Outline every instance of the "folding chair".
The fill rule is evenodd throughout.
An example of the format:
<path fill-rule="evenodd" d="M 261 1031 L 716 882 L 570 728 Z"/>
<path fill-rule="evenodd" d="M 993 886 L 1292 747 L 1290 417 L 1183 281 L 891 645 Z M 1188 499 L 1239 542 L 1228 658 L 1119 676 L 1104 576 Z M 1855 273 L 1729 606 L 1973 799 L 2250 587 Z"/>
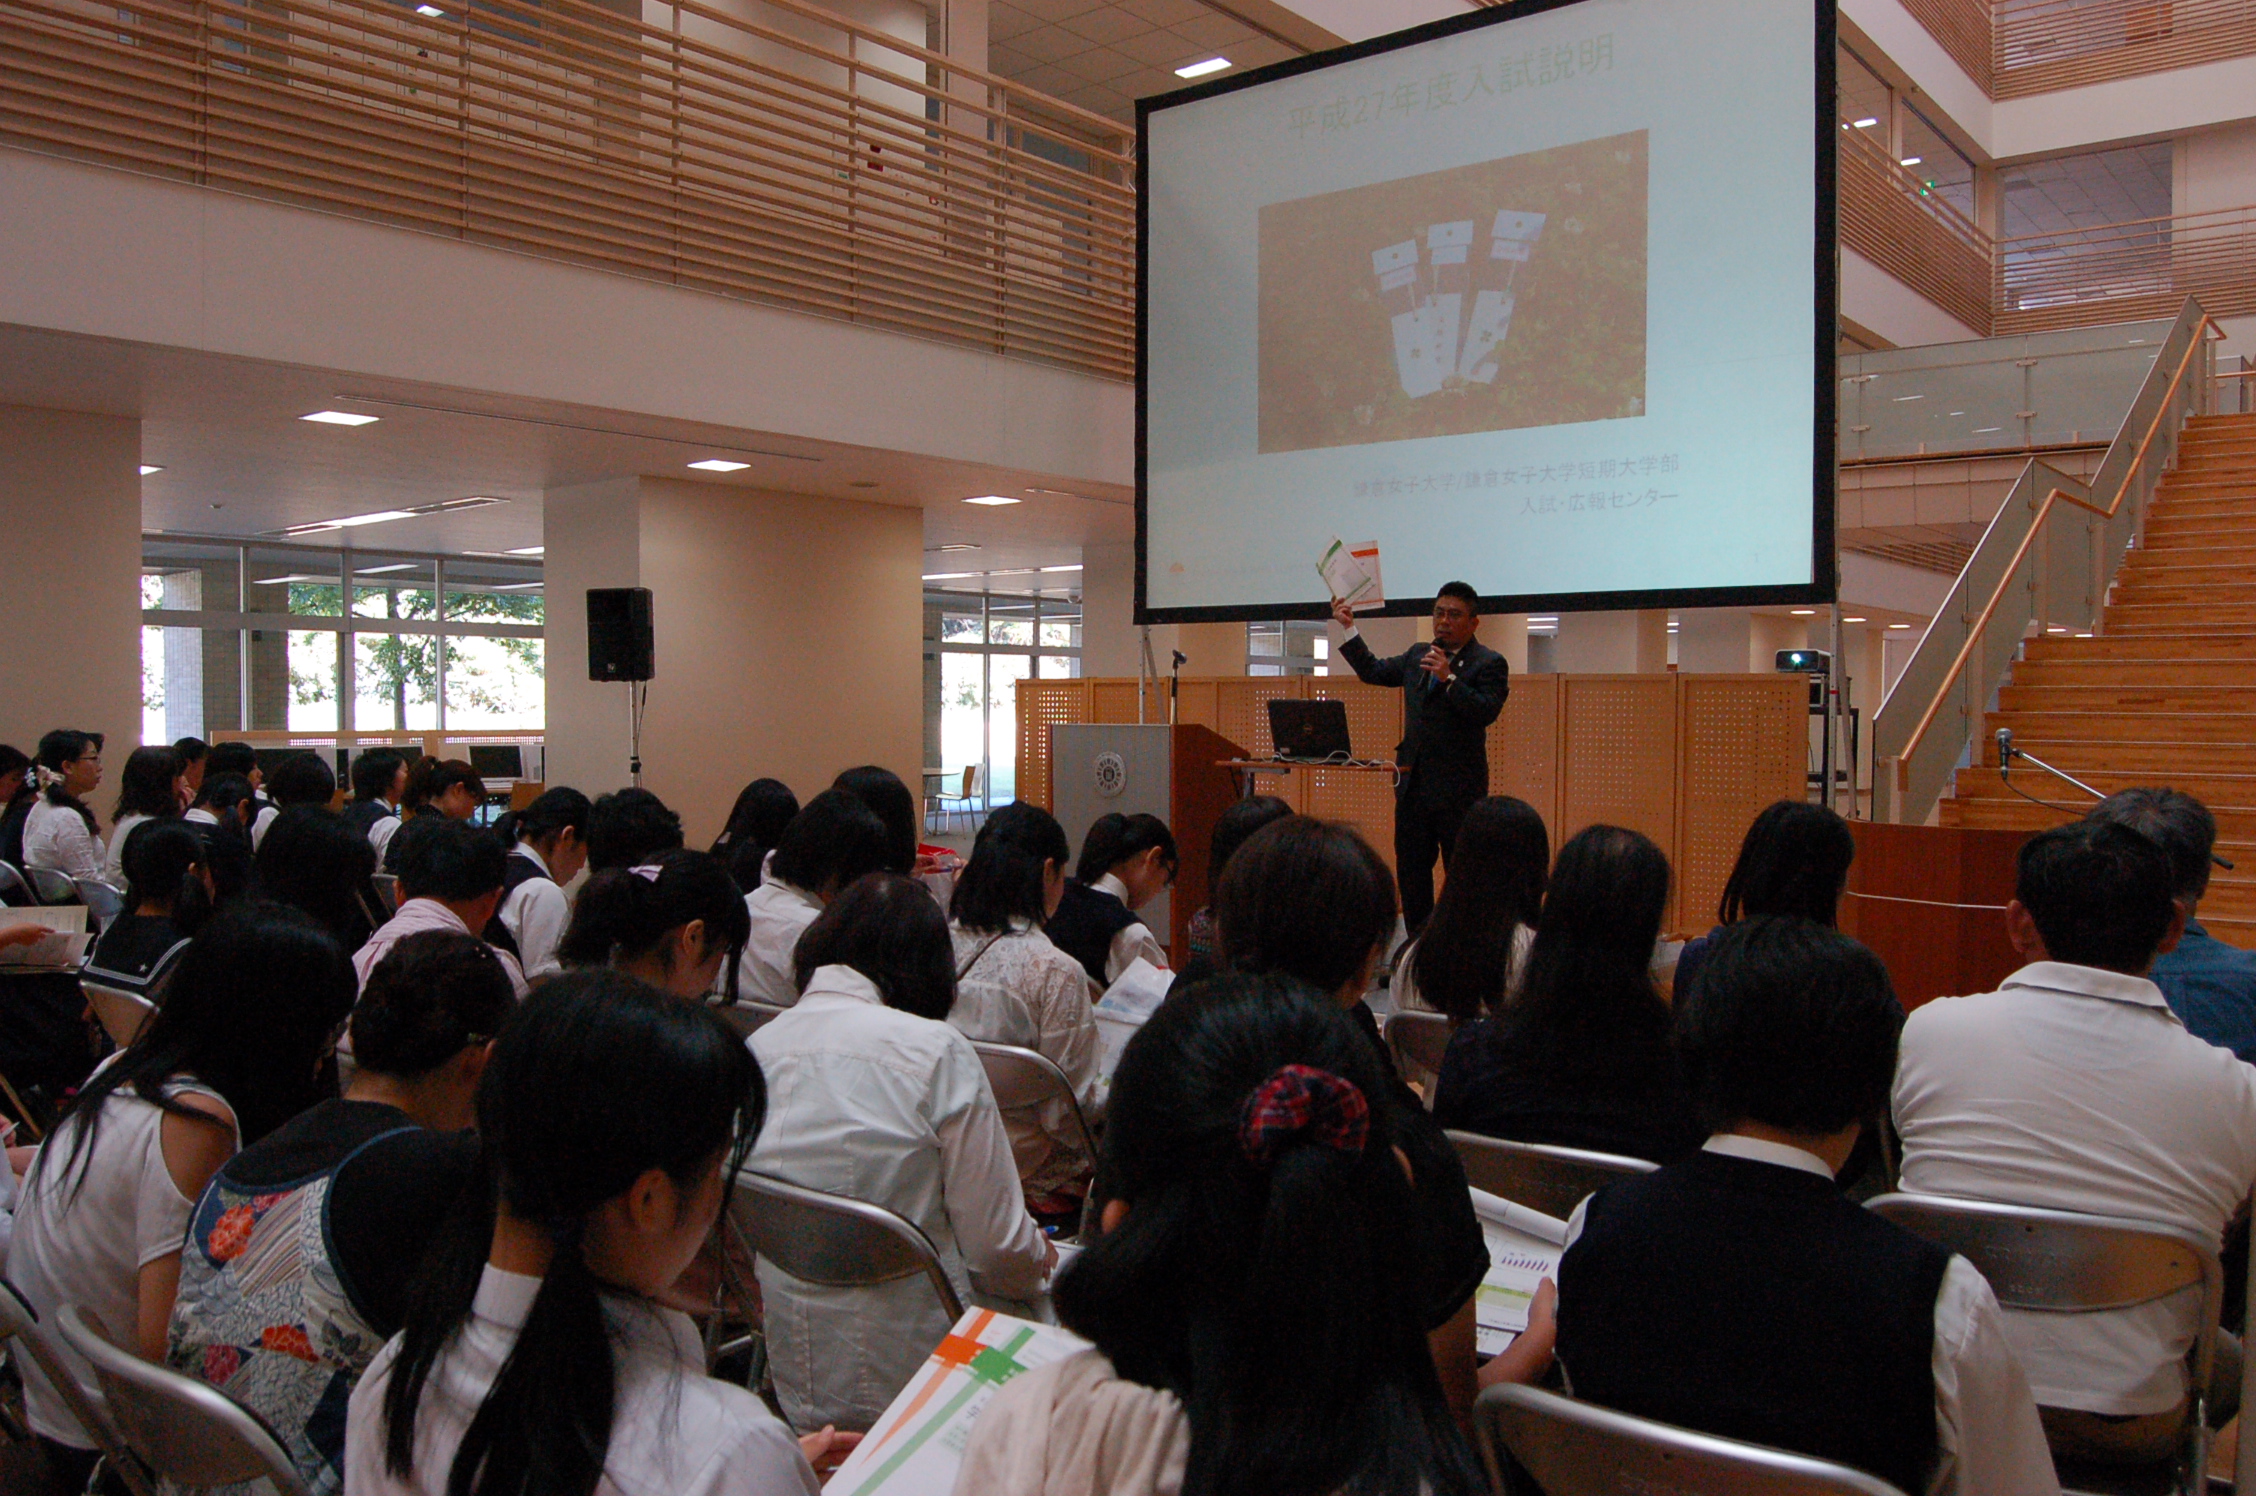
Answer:
<path fill-rule="evenodd" d="M 877 1205 L 792 1184 L 780 1179 L 747 1171 L 736 1176 L 727 1216 L 744 1247 L 796 1279 L 824 1287 L 868 1287 L 922 1274 L 932 1286 L 951 1324 L 962 1316 L 963 1305 L 929 1239 L 913 1223 Z"/>
<path fill-rule="evenodd" d="M 2134 1307 L 2198 1287 L 2203 1297 L 2199 1327 L 2188 1361 L 2190 1416 L 2176 1460 L 2176 1487 L 2191 1496 L 2204 1493 L 2210 1438 L 2205 1412 L 2222 1304 L 2223 1278 L 2215 1245 L 2174 1227 L 2156 1222 L 1895 1192 L 1872 1199 L 1867 1208 L 1931 1242 L 1966 1258 L 1988 1281 L 2001 1307 L 2053 1313 L 2092 1313 Z M 2152 1489 L 2153 1466 L 2107 1466 L 2056 1456 L 2065 1490 Z M 2256 1440 L 2241 1455 L 2243 1478 L 2256 1457 Z M 2252 1378 L 2244 1371 L 2244 1392 Z"/>
<path fill-rule="evenodd" d="M 397 884 L 398 880 L 397 875 L 379 872 L 371 875 L 370 882 L 382 900 L 383 908 L 388 919 L 390 913 L 396 912 L 399 901 Z"/>
<path fill-rule="evenodd" d="M 0 905 L 15 907 L 35 906 L 41 901 L 21 871 L 13 864 L 0 859 Z"/>
<path fill-rule="evenodd" d="M 112 1041 L 121 1049 L 130 1046 L 156 1011 L 155 1004 L 140 995 L 121 989 L 81 980 L 81 986 L 95 1017 Z"/>
<path fill-rule="evenodd" d="M 38 903 L 51 906 L 76 905 L 82 902 L 76 883 L 68 874 L 56 869 L 27 866 L 21 871 L 32 887 Z"/>
<path fill-rule="evenodd" d="M 1544 1496 L 1756 1496 L 1903 1496 L 1896 1487 L 1859 1470 L 1809 1456 L 1683 1429 L 1522 1385 L 1504 1384 L 1483 1391 L 1475 1408 L 1477 1442 L 1498 1491 L 1525 1492 L 1529 1482 L 1512 1478 L 1512 1460 Z"/>
<path fill-rule="evenodd" d="M 90 918 L 104 928 L 125 911 L 125 891 L 101 880 L 75 878 L 71 880 L 79 902 L 88 908 Z"/>
<path fill-rule="evenodd" d="M 973 1044 L 984 1069 L 997 1106 L 1002 1111 L 1032 1110 L 1062 1098 L 1083 1156 L 1093 1161 L 1097 1150 L 1093 1132 L 1065 1073 L 1050 1058 L 1028 1048 L 975 1040 Z"/>
<path fill-rule="evenodd" d="M 12 1343 L 30 1357 L 103 1458 L 103 1463 L 137 1496 L 154 1496 L 152 1486 L 109 1417 L 86 1396 L 76 1377 L 40 1324 L 34 1311 L 13 1284 L 0 1280 L 0 1343 Z"/>
<path fill-rule="evenodd" d="M 310 1491 L 281 1442 L 259 1417 L 216 1389 L 149 1362 L 114 1345 L 97 1319 L 80 1305 L 64 1305 L 57 1317 L 65 1341 L 90 1363 L 119 1429 L 133 1455 L 170 1490 L 197 1491 L 264 1478 L 280 1496 L 310 1496 Z"/>
<path fill-rule="evenodd" d="M 787 1007 L 744 999 L 734 1004 L 720 1004 L 714 1009 L 722 1019 L 740 1038 L 748 1040 L 758 1029 L 789 1010 Z"/>
<path fill-rule="evenodd" d="M 1390 1014 L 1385 1021 L 1383 1034 L 1398 1067 L 1405 1079 L 1421 1085 L 1427 1109 L 1431 1109 L 1444 1055 L 1455 1029 L 1455 1023 L 1444 1014 L 1415 1010 L 1402 1010 Z"/>
<path fill-rule="evenodd" d="M 1471 1186 L 1564 1220 L 1584 1198 L 1619 1178 L 1655 1171 L 1657 1165 L 1644 1159 L 1552 1145 L 1521 1143 L 1453 1130 L 1445 1134 L 1456 1148 Z"/>

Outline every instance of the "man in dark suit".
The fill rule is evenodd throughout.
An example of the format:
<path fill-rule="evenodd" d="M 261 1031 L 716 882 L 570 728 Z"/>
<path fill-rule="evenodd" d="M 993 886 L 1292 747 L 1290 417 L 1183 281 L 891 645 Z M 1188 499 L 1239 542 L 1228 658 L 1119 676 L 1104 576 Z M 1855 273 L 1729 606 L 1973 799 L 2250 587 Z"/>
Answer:
<path fill-rule="evenodd" d="M 1418 644 L 1396 658 L 1377 659 L 1361 637 L 1348 605 L 1334 600 L 1334 618 L 1347 632 L 1340 654 L 1364 682 L 1404 689 L 1406 732 L 1396 752 L 1399 766 L 1395 828 L 1396 873 L 1406 927 L 1415 934 L 1433 907 L 1433 862 L 1438 851 L 1445 864 L 1465 810 L 1488 793 L 1486 730 L 1499 714 L 1509 691 L 1509 666 L 1502 656 L 1477 642 L 1477 596 L 1468 584 L 1454 580 L 1440 588 L 1432 612 L 1434 642 Z"/>

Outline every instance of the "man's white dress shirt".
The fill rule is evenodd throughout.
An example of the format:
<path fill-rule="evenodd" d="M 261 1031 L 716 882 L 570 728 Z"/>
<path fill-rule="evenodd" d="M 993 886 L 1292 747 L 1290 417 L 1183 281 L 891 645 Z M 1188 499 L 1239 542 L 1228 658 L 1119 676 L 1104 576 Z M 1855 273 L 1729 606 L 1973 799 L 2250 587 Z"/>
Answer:
<path fill-rule="evenodd" d="M 2154 984 L 2144 978 L 2048 960 L 2023 966 L 1996 993 L 1936 1000 L 1911 1013 L 1903 1032 L 1893 1111 L 1903 1141 L 1901 1186 L 1905 1191 L 2163 1222 L 2215 1243 L 2256 1182 L 2256 1068 L 2188 1033 Z M 2113 1415 L 2148 1415 L 2176 1408 L 2186 1397 L 2184 1358 L 2198 1326 L 2198 1290 L 2105 1314 L 2055 1314 L 2006 1310 L 2007 1328 L 2040 1404 Z"/>

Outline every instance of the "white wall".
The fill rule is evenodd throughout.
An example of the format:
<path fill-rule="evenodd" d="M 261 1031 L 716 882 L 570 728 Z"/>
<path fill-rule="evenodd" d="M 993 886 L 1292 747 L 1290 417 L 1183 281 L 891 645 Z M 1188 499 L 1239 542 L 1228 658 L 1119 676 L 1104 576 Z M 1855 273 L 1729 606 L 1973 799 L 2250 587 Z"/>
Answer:
<path fill-rule="evenodd" d="M 1900 348 L 1975 339 L 1979 334 L 1913 290 L 1846 244 L 1840 247 L 1839 314 L 1862 325 Z"/>

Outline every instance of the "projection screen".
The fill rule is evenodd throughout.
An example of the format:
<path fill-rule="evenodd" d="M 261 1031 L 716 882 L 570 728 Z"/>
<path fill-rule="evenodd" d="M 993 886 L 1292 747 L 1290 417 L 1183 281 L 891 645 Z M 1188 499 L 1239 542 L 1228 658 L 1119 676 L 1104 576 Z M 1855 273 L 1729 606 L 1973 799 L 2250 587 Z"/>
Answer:
<path fill-rule="evenodd" d="M 1322 615 L 1330 595 L 1316 564 L 1331 543 L 1376 544 L 1387 613 L 1422 612 L 1443 580 L 1464 579 L 1498 612 L 1828 601 L 1834 596 L 1834 12 L 1829 0 L 1570 0 L 1480 13 L 1147 100 L 1141 106 L 1137 619 L 1149 623 Z"/>

